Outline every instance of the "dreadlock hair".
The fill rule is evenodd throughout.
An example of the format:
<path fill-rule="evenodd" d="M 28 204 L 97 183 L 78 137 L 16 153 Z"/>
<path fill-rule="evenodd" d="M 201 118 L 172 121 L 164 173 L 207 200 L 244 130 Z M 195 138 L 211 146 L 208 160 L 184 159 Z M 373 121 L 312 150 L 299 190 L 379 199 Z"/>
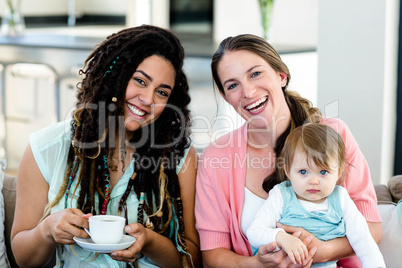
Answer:
<path fill-rule="evenodd" d="M 214 54 L 212 58 L 211 69 L 215 87 L 216 87 L 223 96 L 225 93 L 223 86 L 218 74 L 218 65 L 226 53 L 235 51 L 244 50 L 249 51 L 256 54 L 265 60 L 276 72 L 285 74 L 287 78 L 286 84 L 282 88 L 283 93 L 291 114 L 290 124 L 286 130 L 277 139 L 275 143 L 274 150 L 276 155 L 279 156 L 281 152 L 288 134 L 296 127 L 308 122 L 319 122 L 322 117 L 321 112 L 316 108 L 312 104 L 309 100 L 301 97 L 298 93 L 287 90 L 291 77 L 289 70 L 286 65 L 282 60 L 277 51 L 264 39 L 258 36 L 250 34 L 243 34 L 232 37 L 229 37 L 223 40 Z M 278 177 L 278 169 L 276 164 L 276 170 L 264 180 L 263 185 L 264 190 L 267 192 L 282 180 Z"/>
<path fill-rule="evenodd" d="M 134 132 L 129 144 L 135 144 L 135 176 L 130 179 L 125 193 L 120 201 L 119 213 L 125 209 L 128 195 L 134 190 L 140 199 L 141 192 L 145 192 L 145 205 L 147 214 L 155 227 L 155 231 L 168 236 L 170 225 L 179 230 L 178 237 L 171 237 L 172 241 L 179 241 L 181 247 L 185 249 L 183 219 L 179 217 L 184 210 L 180 201 L 180 190 L 176 167 L 180 160 L 184 155 L 184 150 L 190 146 L 189 138 L 190 132 L 190 114 L 188 107 L 190 100 L 187 78 L 182 69 L 185 55 L 179 40 L 172 32 L 158 27 L 143 25 L 138 27 L 128 28 L 111 35 L 103 42 L 96 47 L 86 60 L 84 67 L 80 72 L 83 77 L 82 82 L 78 84 L 77 102 L 71 126 L 72 145 L 69 152 L 67 167 L 63 185 L 67 185 L 71 174 L 74 160 L 79 167 L 78 182 L 81 188 L 76 206 L 85 213 L 99 214 L 105 197 L 105 173 L 110 171 L 104 168 L 104 156 L 110 170 L 116 170 L 117 164 L 112 159 L 116 146 L 116 135 L 125 136 L 123 125 L 125 96 L 127 85 L 138 65 L 145 59 L 153 55 L 160 56 L 171 63 L 175 71 L 175 84 L 166 106 L 159 118 L 152 123 Z M 59 202 L 66 190 L 67 186 L 63 186 L 49 209 Z M 99 195 L 99 207 L 95 207 L 95 194 Z M 172 222 L 172 215 L 177 215 L 178 221 Z"/>

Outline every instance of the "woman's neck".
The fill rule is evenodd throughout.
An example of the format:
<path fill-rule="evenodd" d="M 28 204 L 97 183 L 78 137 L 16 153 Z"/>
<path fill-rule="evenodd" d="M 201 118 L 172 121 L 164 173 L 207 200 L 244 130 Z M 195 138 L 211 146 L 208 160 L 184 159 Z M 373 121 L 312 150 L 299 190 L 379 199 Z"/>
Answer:
<path fill-rule="evenodd" d="M 113 155 L 113 159 L 118 159 L 120 162 L 123 158 L 126 164 L 129 164 L 132 160 L 133 155 L 136 151 L 136 150 L 125 138 L 124 136 L 124 143 L 122 142 L 120 137 L 116 137 L 116 145 L 115 150 Z"/>
<path fill-rule="evenodd" d="M 285 132 L 288 127 L 290 123 L 290 116 L 288 117 L 284 117 L 279 120 L 272 120 L 271 124 L 264 128 L 256 128 L 249 124 L 247 131 L 247 138 L 248 146 L 261 149 L 266 148 L 272 148 L 276 145 L 276 140 Z"/>
<path fill-rule="evenodd" d="M 111 160 L 111 164 L 109 167 L 110 173 L 110 177 L 111 191 L 124 173 L 127 168 L 130 164 L 133 159 L 133 153 L 135 153 L 135 149 L 125 140 L 125 144 L 123 146 L 120 139 L 116 137 L 116 146 Z"/>

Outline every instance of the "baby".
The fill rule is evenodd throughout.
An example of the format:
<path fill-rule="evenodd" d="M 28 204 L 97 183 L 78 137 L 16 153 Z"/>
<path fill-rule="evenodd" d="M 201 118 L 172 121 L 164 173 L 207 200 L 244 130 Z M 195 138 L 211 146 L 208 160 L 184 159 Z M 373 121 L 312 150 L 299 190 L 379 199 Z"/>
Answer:
<path fill-rule="evenodd" d="M 362 263 L 363 267 L 386 267 L 382 255 L 376 243 L 372 237 L 365 219 L 349 196 L 347 190 L 338 185 L 342 182 L 342 174 L 346 165 L 345 156 L 345 146 L 341 136 L 332 128 L 326 125 L 315 123 L 309 123 L 296 128 L 287 138 L 281 154 L 277 161 L 279 173 L 284 181 L 276 186 L 269 192 L 269 196 L 260 209 L 247 231 L 247 238 L 253 247 L 257 248 L 275 241 L 278 249 L 282 249 L 287 253 L 292 262 L 301 264 L 308 255 L 308 250 L 300 239 L 289 234 L 280 228 L 276 228 L 276 222 L 288 225 L 302 227 L 319 239 L 325 241 L 346 235 L 352 247 Z M 315 264 L 311 267 L 336 267 L 336 261 L 324 263 Z"/>

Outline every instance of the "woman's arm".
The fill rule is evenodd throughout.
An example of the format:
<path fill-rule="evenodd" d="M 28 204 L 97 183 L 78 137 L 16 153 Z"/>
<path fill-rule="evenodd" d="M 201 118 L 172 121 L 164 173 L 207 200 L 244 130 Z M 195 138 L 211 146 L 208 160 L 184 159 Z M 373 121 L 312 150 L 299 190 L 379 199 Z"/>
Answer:
<path fill-rule="evenodd" d="M 327 241 L 322 241 L 314 237 L 308 247 L 309 251 L 313 246 L 317 247 L 317 252 L 314 256 L 314 263 L 317 263 L 330 261 L 337 260 L 348 257 L 353 256 L 354 252 L 348 241 L 349 240 L 345 237 L 338 238 Z M 277 225 L 278 228 L 282 228 L 288 233 L 295 233 L 299 231 L 301 232 L 300 239 L 302 240 L 309 236 L 313 236 L 312 234 L 300 227 L 295 227 L 287 225 L 284 225 L 278 222 Z"/>
<path fill-rule="evenodd" d="M 116 251 L 112 253 L 111 257 L 116 260 L 133 262 L 140 252 L 162 267 L 179 267 L 182 265 L 180 255 L 175 246 L 170 239 L 142 226 L 141 224 L 136 223 L 128 225 L 129 229 L 125 228 L 126 232 L 138 239 L 129 249 L 121 251 Z M 191 266 L 191 260 L 195 268 L 198 267 L 200 260 L 199 241 L 198 234 L 195 228 L 194 206 L 195 194 L 195 185 L 196 171 L 197 155 L 194 148 L 191 147 L 181 170 L 178 175 L 179 179 L 183 209 L 183 219 L 185 227 L 185 236 L 187 251 L 192 255 L 192 260 L 188 259 Z"/>
<path fill-rule="evenodd" d="M 198 267 L 200 260 L 201 255 L 200 250 L 200 245 L 199 236 L 197 231 L 195 227 L 195 216 L 194 212 L 195 202 L 196 182 L 197 168 L 198 157 L 195 148 L 191 147 L 184 164 L 179 174 L 178 173 L 179 178 L 181 194 L 182 201 L 183 207 L 183 213 L 185 230 L 185 235 L 186 245 L 189 253 L 191 254 L 194 267 Z"/>
<path fill-rule="evenodd" d="M 382 255 L 378 246 L 376 242 L 373 238 L 371 234 L 365 219 L 359 211 L 353 202 L 350 198 L 346 190 L 340 187 L 340 196 L 345 226 L 346 236 L 353 249 L 360 261 L 363 267 L 385 267 L 385 264 Z"/>
<path fill-rule="evenodd" d="M 202 251 L 203 263 L 205 268 L 224 268 L 247 267 L 254 267 L 256 268 L 261 267 L 265 267 L 260 263 L 259 263 L 257 255 L 252 257 L 248 256 L 244 256 L 237 254 L 229 249 L 223 248 L 217 248 L 212 250 Z M 264 266 L 267 267 L 274 267 L 275 263 L 272 263 L 272 266 Z M 274 247 L 269 251 L 271 252 L 276 248 Z M 284 251 L 279 251 L 282 252 Z M 279 253 L 278 256 L 279 258 Z"/>
<path fill-rule="evenodd" d="M 370 232 L 373 238 L 376 242 L 378 245 L 381 241 L 382 237 L 382 227 L 381 222 L 367 222 Z"/>
<path fill-rule="evenodd" d="M 38 267 L 47 263 L 53 255 L 57 243 L 70 244 L 75 243 L 72 236 L 89 237 L 85 232 L 75 226 L 80 226 L 88 228 L 88 223 L 86 219 L 82 217 L 83 213 L 77 209 L 70 209 L 50 215 L 46 219 L 39 223 L 39 221 L 43 215 L 44 209 L 48 202 L 48 194 L 49 186 L 40 171 L 32 153 L 30 146 L 28 146 L 25 151 L 20 163 L 17 176 L 17 193 L 15 215 L 11 235 L 13 252 L 16 260 L 19 266 L 27 266 Z"/>
<path fill-rule="evenodd" d="M 314 262 L 322 262 L 338 260 L 350 257 L 355 255 L 354 251 L 346 237 L 338 238 L 332 240 L 326 241 L 321 241 L 314 237 L 308 247 L 309 251 L 313 246 L 317 246 L 317 252 L 314 257 Z M 300 239 L 304 239 L 311 234 L 305 230 L 299 227 L 294 227 L 277 223 L 277 226 L 284 229 L 287 233 L 294 233 L 298 231 L 301 231 Z M 382 230 L 381 227 L 381 223 L 377 223 L 367 222 L 371 234 L 376 242 L 379 243 L 378 239 L 381 235 Z"/>
<path fill-rule="evenodd" d="M 310 267 L 313 261 L 313 257 L 317 250 L 315 246 L 310 250 L 305 262 L 301 265 L 294 265 L 284 251 L 280 250 L 273 253 L 276 247 L 276 243 L 275 242 L 259 247 L 258 253 L 254 256 L 243 256 L 225 248 L 218 248 L 201 252 L 202 254 L 204 267 L 211 268 L 226 268 L 245 267 L 266 268 L 273 267 L 271 268 L 302 267 Z M 306 246 L 311 242 L 312 236 L 309 236 L 303 242 Z"/>

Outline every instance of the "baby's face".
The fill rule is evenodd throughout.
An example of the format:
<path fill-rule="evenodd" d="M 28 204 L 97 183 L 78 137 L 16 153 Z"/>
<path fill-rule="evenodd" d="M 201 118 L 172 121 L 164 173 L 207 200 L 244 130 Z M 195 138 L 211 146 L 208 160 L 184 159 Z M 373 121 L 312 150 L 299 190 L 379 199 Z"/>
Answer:
<path fill-rule="evenodd" d="M 332 193 L 340 175 L 340 169 L 337 164 L 329 165 L 330 169 L 323 169 L 317 166 L 312 159 L 309 159 L 305 153 L 297 151 L 294 156 L 293 162 L 287 175 L 298 198 L 304 200 L 316 203 L 322 203 Z"/>

